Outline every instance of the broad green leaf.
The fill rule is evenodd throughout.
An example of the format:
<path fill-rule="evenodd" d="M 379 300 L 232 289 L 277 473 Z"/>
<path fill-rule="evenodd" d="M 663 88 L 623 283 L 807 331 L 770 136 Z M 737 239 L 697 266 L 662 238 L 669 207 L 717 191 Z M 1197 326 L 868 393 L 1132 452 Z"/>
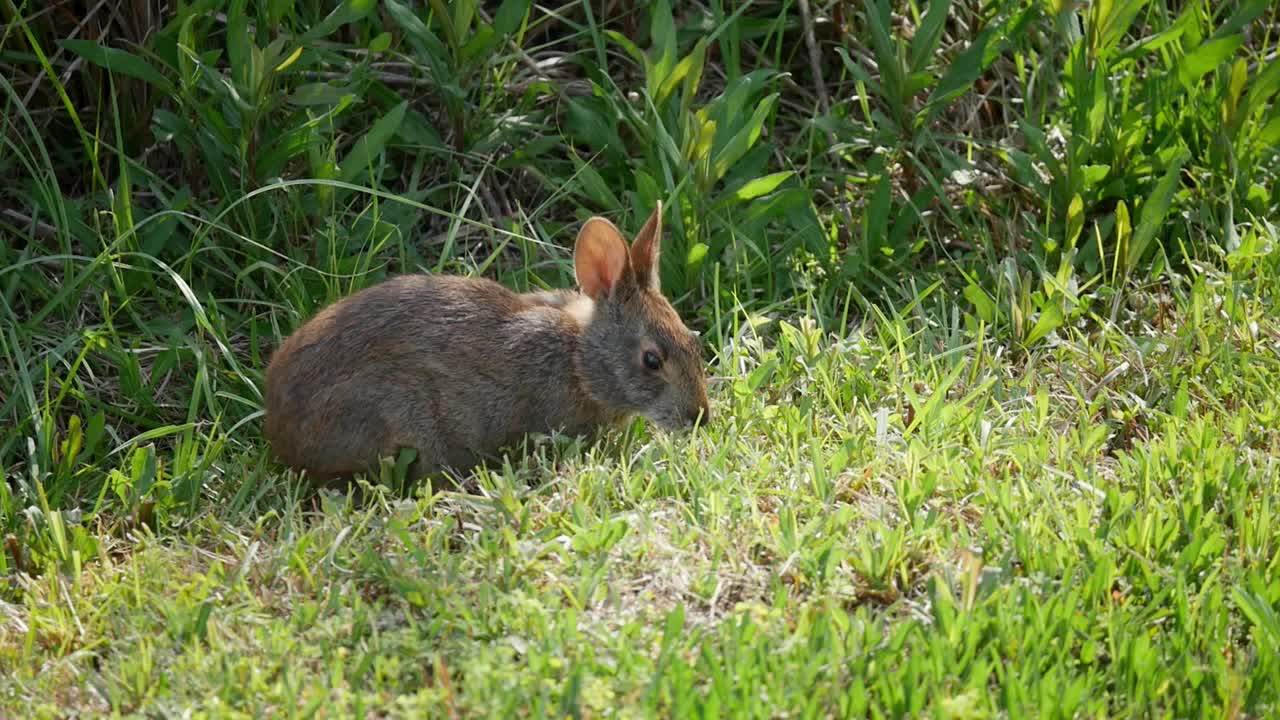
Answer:
<path fill-rule="evenodd" d="M 90 418 L 84 434 L 84 442 L 82 448 L 82 452 L 86 458 L 91 461 L 94 459 L 94 453 L 104 434 L 105 428 L 105 417 L 104 413 L 100 411 Z"/>
<path fill-rule="evenodd" d="M 635 169 L 632 174 L 635 191 L 634 198 L 631 203 L 633 207 L 654 207 L 657 201 L 666 196 L 664 192 L 650 174 L 641 169 Z"/>
<path fill-rule="evenodd" d="M 60 445 L 61 462 L 68 466 L 72 464 L 81 451 L 83 440 L 82 422 L 79 416 L 73 414 L 69 420 L 65 438 Z"/>
<path fill-rule="evenodd" d="M 924 69 L 938 47 L 951 4 L 951 0 L 931 0 L 926 14 L 911 40 L 910 49 L 910 66 L 913 71 L 918 71 Z"/>
<path fill-rule="evenodd" d="M 177 58 L 181 81 L 184 87 L 194 87 L 198 80 L 198 48 L 195 38 L 194 25 L 197 17 L 194 13 L 186 17 L 179 29 L 179 36 L 177 46 Z"/>
<path fill-rule="evenodd" d="M 1096 22 L 1094 35 L 1095 41 L 1094 51 L 1100 55 L 1105 55 L 1116 46 L 1128 30 L 1137 15 L 1148 0 L 1121 0 L 1117 2 L 1109 0 L 1094 3 L 1091 7 L 1090 18 Z"/>
<path fill-rule="evenodd" d="M 895 109 L 905 107 L 910 98 L 904 96 L 907 69 L 903 67 L 904 59 L 900 54 L 900 47 L 891 36 L 888 30 L 889 10 L 888 5 L 872 0 L 867 0 L 864 6 L 866 16 L 870 30 L 870 37 L 886 100 Z"/>
<path fill-rule="evenodd" d="M 213 182 L 218 192 L 229 195 L 235 192 L 237 186 L 233 179 L 228 167 L 228 162 L 224 152 L 226 147 L 217 141 L 212 134 L 202 132 L 197 134 L 197 142 L 200 147 L 204 161 L 203 166 Z"/>
<path fill-rule="evenodd" d="M 141 57 L 117 48 L 106 47 L 89 40 L 79 39 L 59 41 L 61 46 L 91 62 L 110 71 L 138 79 L 162 89 L 171 89 L 171 83 L 147 61 Z"/>
<path fill-rule="evenodd" d="M 704 243 L 699 242 L 692 245 L 687 253 L 686 264 L 691 267 L 696 267 L 705 257 L 709 250 L 708 246 Z"/>
<path fill-rule="evenodd" d="M 772 195 L 750 205 L 745 217 L 748 224 L 784 216 L 799 207 L 803 207 L 811 200 L 811 196 L 805 189 L 798 187 L 783 188 Z"/>
<path fill-rule="evenodd" d="M 1171 25 L 1157 33 L 1140 39 L 1128 46 L 1123 52 L 1118 55 L 1117 59 L 1130 59 L 1148 53 L 1153 52 L 1178 40 L 1187 32 L 1191 25 L 1198 22 L 1197 7 L 1189 4 L 1186 9 Z"/>
<path fill-rule="evenodd" d="M 384 148 L 387 143 L 401 125 L 408 106 L 408 101 L 403 101 L 372 125 L 367 133 L 358 140 L 341 162 L 339 172 L 339 179 L 345 182 L 351 182 L 363 171 L 368 169 L 373 160 Z"/>
<path fill-rule="evenodd" d="M 430 31 L 422 20 L 408 7 L 395 0 L 384 0 L 384 4 L 388 13 L 394 22 L 412 38 L 420 42 L 431 35 Z"/>
<path fill-rule="evenodd" d="M 655 105 L 660 105 L 681 81 L 690 75 L 693 89 L 695 93 L 702 73 L 707 44 L 705 38 L 699 40 L 690 54 L 679 61 L 672 70 L 663 80 L 658 89 L 658 93 L 653 98 Z"/>
<path fill-rule="evenodd" d="M 887 239 L 889 231 L 889 215 L 891 210 L 892 186 L 889 174 L 882 174 L 873 194 L 865 216 L 865 239 L 868 245 L 882 243 Z"/>
<path fill-rule="evenodd" d="M 913 97 L 928 88 L 934 83 L 936 79 L 932 72 L 926 71 L 910 73 L 905 79 L 904 92 L 904 97 Z"/>
<path fill-rule="evenodd" d="M 326 37 L 344 25 L 360 19 L 369 13 L 374 8 L 375 0 L 347 0 L 335 8 L 322 20 L 314 25 L 298 38 L 299 45 L 304 45 L 313 40 Z M 386 0 L 389 6 L 392 0 Z"/>
<path fill-rule="evenodd" d="M 653 47 L 649 55 L 650 61 L 646 68 L 646 86 L 651 97 L 657 97 L 659 89 L 675 66 L 677 50 L 676 28 L 670 4 L 665 0 L 658 0 L 650 6 L 651 19 L 650 36 Z"/>
<path fill-rule="evenodd" d="M 425 59 L 428 66 L 432 68 L 434 74 L 448 73 L 447 60 L 450 52 L 442 42 L 409 7 L 395 0 L 384 0 L 384 5 L 388 15 L 403 30 L 410 45 Z M 455 78 L 443 76 L 438 78 L 442 83 L 442 91 L 448 92 Z"/>
<path fill-rule="evenodd" d="M 570 157 L 574 161 L 575 169 L 574 178 L 578 186 L 585 195 L 599 206 L 608 210 L 620 208 L 622 204 L 599 172 L 588 163 L 579 158 L 576 153 L 571 153 Z"/>
<path fill-rule="evenodd" d="M 1241 245 L 1241 243 L 1234 219 L 1234 202 L 1229 194 L 1226 199 L 1222 224 L 1224 231 L 1223 245 L 1229 255 L 1234 255 Z M 1232 260 L 1229 256 L 1228 261 Z"/>
<path fill-rule="evenodd" d="M 1173 197 L 1179 182 L 1181 169 L 1189 156 L 1189 152 L 1183 149 L 1174 159 L 1152 192 L 1145 200 L 1140 211 L 1139 222 L 1130 245 L 1128 255 L 1125 259 L 1126 271 L 1135 267 L 1138 261 L 1144 257 L 1151 243 L 1156 236 L 1172 203 Z"/>
<path fill-rule="evenodd" d="M 630 58 L 638 64 L 643 64 L 645 60 L 644 53 L 628 38 L 619 32 L 612 30 L 605 30 L 604 35 L 619 45 L 627 54 Z"/>
<path fill-rule="evenodd" d="M 365 17 L 373 10 L 376 5 L 376 0 L 344 0 L 344 5 L 347 12 L 348 22 L 356 21 Z"/>
<path fill-rule="evenodd" d="M 251 108 L 260 106 L 266 98 L 262 96 L 266 94 L 267 89 L 262 82 L 265 73 L 266 65 L 264 51 L 255 44 L 249 43 L 250 61 L 248 71 L 248 76 L 245 88 L 248 92 L 244 93 L 241 98 Z"/>
<path fill-rule="evenodd" d="M 476 63 L 478 59 L 488 55 L 493 51 L 499 40 L 498 36 L 489 24 L 482 22 L 477 22 L 476 26 L 470 30 L 470 37 L 461 50 L 460 55 L 464 63 Z"/>
<path fill-rule="evenodd" d="M 136 448 L 131 457 L 131 473 L 130 477 L 131 489 L 131 502 L 135 502 L 143 498 L 154 484 L 156 479 L 157 463 L 154 444 L 148 443 L 147 445 Z"/>
<path fill-rule="evenodd" d="M 1123 256 L 1127 256 L 1127 250 L 1132 234 L 1132 230 L 1130 214 L 1127 204 L 1122 199 L 1118 201 L 1115 213 L 1116 217 L 1116 222 L 1115 226 L 1116 234 L 1116 245 L 1117 253 Z"/>
<path fill-rule="evenodd" d="M 1088 188 L 1094 187 L 1106 179 L 1111 170 L 1111 166 L 1106 164 L 1092 165 L 1082 165 L 1081 170 L 1083 174 L 1084 186 Z"/>
<path fill-rule="evenodd" d="M 658 150 L 669 159 L 674 162 L 678 162 L 681 157 L 681 150 L 676 144 L 670 133 L 663 123 L 655 123 L 652 127 L 654 141 Z"/>
<path fill-rule="evenodd" d="M 607 108 L 601 99 L 593 97 L 586 97 L 579 99 L 570 99 L 565 101 L 565 126 L 569 133 L 569 138 L 587 143 L 594 149 L 616 148 L 620 141 L 617 134 L 617 128 L 610 120 Z"/>
<path fill-rule="evenodd" d="M 1078 194 L 1073 195 L 1068 208 L 1066 222 L 1066 247 L 1073 247 L 1083 228 L 1084 222 L 1083 202 Z"/>
<path fill-rule="evenodd" d="M 274 67 L 273 71 L 278 73 L 285 70 L 296 62 L 301 57 L 303 49 L 300 45 L 292 53 Z M 389 34 L 382 34 L 389 38 Z"/>
<path fill-rule="evenodd" d="M 703 76 L 706 48 L 707 43 L 701 38 L 691 53 L 693 60 L 692 65 L 685 74 L 682 100 L 681 105 L 681 113 L 684 117 L 689 115 Z"/>
<path fill-rule="evenodd" d="M 1063 310 L 1057 302 L 1051 302 L 1043 308 L 1034 326 L 1025 341 L 1026 346 L 1031 346 L 1062 325 L 1064 318 Z"/>
<path fill-rule="evenodd" d="M 748 109 L 753 102 L 758 102 L 757 94 L 763 92 L 777 73 L 769 68 L 753 71 L 728 84 L 722 95 L 707 108 L 708 115 L 716 119 L 718 125 L 725 128 L 738 128 L 741 124 L 741 118 L 745 117 Z"/>
<path fill-rule="evenodd" d="M 1244 101 L 1245 113 L 1250 115 L 1263 107 L 1280 88 L 1280 59 L 1273 59 L 1259 72 L 1255 73 Z"/>
<path fill-rule="evenodd" d="M 770 358 L 762 363 L 749 373 L 745 381 L 745 389 L 750 393 L 754 393 L 769 380 L 771 379 L 776 372 L 780 364 L 778 360 L 774 358 Z"/>
<path fill-rule="evenodd" d="M 391 33 L 387 32 L 382 32 L 371 40 L 368 47 L 369 52 L 373 54 L 378 54 L 384 52 L 390 48 L 393 39 Z"/>
<path fill-rule="evenodd" d="M 427 118 L 422 113 L 411 109 L 406 115 L 397 133 L 398 137 L 411 147 L 444 150 L 446 146 L 445 142 L 439 133 Z M 525 147 L 531 147 L 535 143 L 531 143 Z"/>
<path fill-rule="evenodd" d="M 430 9 L 430 14 L 434 16 L 438 20 L 443 31 L 444 40 L 448 48 L 456 50 L 458 46 L 458 38 L 455 32 L 455 25 L 444 0 L 426 0 L 426 4 Z"/>
<path fill-rule="evenodd" d="M 996 320 L 997 309 L 995 303 L 983 289 L 971 281 L 965 287 L 962 292 L 965 298 L 969 300 L 974 307 L 975 311 L 980 319 L 988 324 L 992 323 Z"/>
<path fill-rule="evenodd" d="M 1102 131 L 1108 115 L 1108 106 L 1110 101 L 1109 86 L 1109 80 L 1106 67 L 1104 62 L 1099 61 L 1088 85 L 1091 95 L 1079 97 L 1079 102 L 1088 104 L 1084 107 L 1087 118 L 1088 140 L 1090 144 L 1096 142 Z"/>
<path fill-rule="evenodd" d="M 674 17 L 670 3 L 666 0 L 659 0 L 651 6 L 651 18 L 650 37 L 661 59 L 669 58 L 669 62 L 674 62 L 677 41 Z"/>
<path fill-rule="evenodd" d="M 249 17 L 245 10 L 247 0 L 233 0 L 227 14 L 227 55 L 233 80 L 245 94 L 251 94 L 253 90 L 253 64 L 250 48 L 255 41 L 249 31 Z"/>
<path fill-rule="evenodd" d="M 1171 414 L 1176 418 L 1180 420 L 1186 419 L 1188 410 L 1190 406 L 1190 396 L 1188 390 L 1188 385 L 1185 378 L 1180 382 L 1171 404 Z"/>
<path fill-rule="evenodd" d="M 1237 606 L 1253 627 L 1255 636 L 1264 652 L 1274 652 L 1280 649 L 1280 616 L 1267 599 L 1260 594 L 1251 592 L 1238 585 L 1232 589 L 1232 594 Z"/>
<path fill-rule="evenodd" d="M 352 102 L 356 98 L 353 86 L 338 87 L 324 82 L 302 84 L 285 98 L 287 102 L 299 106 L 329 106 Z M 317 123 L 308 121 L 309 126 Z"/>
<path fill-rule="evenodd" d="M 256 159 L 256 168 L 261 178 L 271 178 L 280 174 L 287 163 L 307 151 L 309 147 L 320 142 L 319 136 L 309 127 L 305 126 L 277 136 L 271 143 L 259 150 Z"/>
<path fill-rule="evenodd" d="M 532 0 L 504 0 L 495 13 L 493 21 L 493 29 L 499 36 L 506 37 L 516 32 L 525 20 L 532 4 Z"/>
<path fill-rule="evenodd" d="M 1017 122 L 1019 129 L 1024 136 L 1028 146 L 1035 158 L 1046 165 L 1052 173 L 1057 174 L 1060 168 L 1061 162 L 1048 145 L 1048 138 L 1044 130 L 1023 118 L 1019 118 Z"/>
<path fill-rule="evenodd" d="M 688 116 L 690 120 L 690 131 L 687 136 L 689 142 L 686 156 L 689 161 L 695 163 L 707 160 L 713 146 L 717 127 L 716 121 L 706 120 L 700 112 Z"/>
<path fill-rule="evenodd" d="M 452 23 L 455 40 L 458 44 L 462 44 L 462 38 L 466 37 L 471 27 L 471 23 L 476 13 L 477 0 L 450 0 L 449 6 L 453 11 Z"/>
<path fill-rule="evenodd" d="M 1189 90 L 1197 83 L 1204 74 L 1213 70 L 1231 57 L 1243 42 L 1243 37 L 1238 35 L 1207 41 L 1182 58 L 1178 66 L 1178 77 L 1183 86 Z"/>
<path fill-rule="evenodd" d="M 713 162 L 713 177 L 718 180 L 724 176 L 732 166 L 748 152 L 755 144 L 761 134 L 764 122 L 778 97 L 778 93 L 773 93 L 761 100 L 746 125 L 739 130 L 727 143 Z"/>
<path fill-rule="evenodd" d="M 1228 89 L 1228 108 L 1232 113 L 1236 109 L 1248 79 L 1248 69 L 1246 61 L 1242 58 L 1238 58 L 1232 67 Z"/>
<path fill-rule="evenodd" d="M 694 101 L 698 95 L 698 89 L 703 81 L 703 69 L 707 60 L 707 42 L 700 40 L 689 55 L 693 62 L 685 74 L 685 91 L 680 100 L 680 115 L 685 118 L 690 117 L 694 108 Z"/>
<path fill-rule="evenodd" d="M 294 0 L 268 0 L 266 3 L 266 16 L 268 25 L 273 26 L 278 25 L 285 18 L 290 16 L 293 10 Z"/>
<path fill-rule="evenodd" d="M 111 203 L 115 228 L 118 237 L 126 237 L 132 234 L 135 227 L 132 202 L 133 196 L 129 164 L 121 164 L 117 182 L 117 186 Z"/>
<path fill-rule="evenodd" d="M 680 642 L 684 635 L 683 631 L 684 625 L 685 610 L 682 602 L 677 602 L 675 608 L 668 613 L 661 642 L 660 657 L 667 657 Z"/>
<path fill-rule="evenodd" d="M 836 51 L 849 74 L 859 83 L 863 84 L 873 93 L 878 95 L 883 93 L 880 83 L 876 79 L 872 78 L 865 68 L 858 62 L 849 55 L 847 49 L 842 47 L 837 47 Z"/>
<path fill-rule="evenodd" d="M 912 232 L 915 226 L 924 219 L 920 209 L 932 206 L 935 198 L 939 197 L 938 189 L 934 181 L 930 180 L 900 205 L 892 223 L 888 246 L 895 248 L 903 248 L 915 253 L 923 248 L 926 241 L 925 237 Z M 921 164 L 915 163 L 916 168 L 921 168 Z"/>
<path fill-rule="evenodd" d="M 753 199 L 767 194 L 774 191 L 779 185 L 793 175 L 795 171 L 782 171 L 754 179 L 735 191 L 732 196 L 734 200 L 741 201 Z"/>
<path fill-rule="evenodd" d="M 1264 148 L 1280 145 L 1280 115 L 1272 117 L 1262 129 L 1258 131 L 1257 138 L 1258 143 Z"/>
<path fill-rule="evenodd" d="M 939 111 L 959 96 L 973 84 L 984 70 L 984 61 L 988 44 L 994 36 L 997 28 L 993 27 L 982 32 L 965 51 L 956 58 L 933 90 L 927 102 L 928 111 L 926 117 L 930 119 Z"/>
<path fill-rule="evenodd" d="M 1215 39 L 1222 38 L 1237 33 L 1255 20 L 1265 12 L 1269 3 L 1275 0 L 1249 0 L 1241 5 L 1222 25 L 1217 28 L 1211 37 Z"/>

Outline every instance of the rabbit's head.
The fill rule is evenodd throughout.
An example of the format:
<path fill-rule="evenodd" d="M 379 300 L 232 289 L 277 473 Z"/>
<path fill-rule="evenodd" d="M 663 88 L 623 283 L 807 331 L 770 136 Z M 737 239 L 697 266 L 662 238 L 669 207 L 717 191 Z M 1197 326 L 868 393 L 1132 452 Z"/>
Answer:
<path fill-rule="evenodd" d="M 593 217 L 584 224 L 577 237 L 574 262 L 577 279 L 582 293 L 593 302 L 585 323 L 576 361 L 593 400 L 614 411 L 638 413 L 671 430 L 709 420 L 704 363 L 697 336 L 686 327 L 660 290 L 658 265 L 662 207 L 660 202 L 629 248 L 619 230 L 605 218 Z"/>

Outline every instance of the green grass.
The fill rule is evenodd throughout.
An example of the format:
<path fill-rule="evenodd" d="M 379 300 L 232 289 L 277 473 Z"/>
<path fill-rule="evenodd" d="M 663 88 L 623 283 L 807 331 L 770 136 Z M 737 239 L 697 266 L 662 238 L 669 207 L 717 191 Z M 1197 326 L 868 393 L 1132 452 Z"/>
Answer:
<path fill-rule="evenodd" d="M 1074 10 L 1043 2 L 847 3 L 636 3 L 209 1 L 174 10 L 161 3 L 66 3 L 62 13 L 11 0 L 0 5 L 0 441 L 0 716 L 454 717 L 1270 717 L 1280 712 L 1280 261 L 1280 118 L 1280 14 L 1272 3 L 1097 2 Z M 580 220 L 598 212 L 633 230 L 657 198 L 669 208 L 662 284 L 707 344 L 716 422 L 691 434 L 665 434 L 639 420 L 595 443 L 533 437 L 534 453 L 477 472 L 465 491 L 402 490 L 393 468 L 344 492 L 319 492 L 270 461 L 261 432 L 261 372 L 277 341 L 328 302 L 398 271 L 484 274 L 520 288 L 570 284 L 569 243 Z"/>
<path fill-rule="evenodd" d="M 188 706 L 209 712 L 319 712 L 324 716 L 560 713 L 685 716 L 703 713 L 828 715 L 1075 716 L 1269 714 L 1277 707 L 1280 508 L 1276 386 L 1280 322 L 1265 320 L 1257 332 L 1222 319 L 1182 324 L 1144 341 L 1117 328 L 1017 360 L 947 324 L 942 309 L 859 324 L 848 335 L 828 336 L 809 323 L 769 322 L 728 342 L 717 366 L 719 423 L 695 436 L 672 438 L 636 428 L 589 449 L 552 444 L 526 463 L 479 475 L 476 492 L 425 497 L 315 495 L 262 469 L 257 451 L 233 463 L 211 492 L 213 507 L 179 526 L 102 538 L 77 575 L 51 572 L 18 582 L 0 650 L 11 712 L 27 706 L 173 714 Z M 1177 294 L 1173 316 L 1215 296 L 1203 285 Z"/>

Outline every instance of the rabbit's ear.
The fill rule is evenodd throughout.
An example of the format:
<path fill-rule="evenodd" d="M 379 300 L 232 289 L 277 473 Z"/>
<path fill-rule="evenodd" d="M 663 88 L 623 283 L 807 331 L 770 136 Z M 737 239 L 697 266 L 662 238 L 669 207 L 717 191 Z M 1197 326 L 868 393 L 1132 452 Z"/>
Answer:
<path fill-rule="evenodd" d="M 574 257 L 576 278 L 581 289 L 586 295 L 594 299 L 611 295 L 627 277 L 630 271 L 627 245 L 622 235 L 612 223 L 602 217 L 593 217 L 584 224 L 577 237 Z"/>
<path fill-rule="evenodd" d="M 631 245 L 630 252 L 631 265 L 640 283 L 656 292 L 660 291 L 659 256 L 660 252 L 661 230 L 662 202 L 658 200 L 655 208 Z"/>

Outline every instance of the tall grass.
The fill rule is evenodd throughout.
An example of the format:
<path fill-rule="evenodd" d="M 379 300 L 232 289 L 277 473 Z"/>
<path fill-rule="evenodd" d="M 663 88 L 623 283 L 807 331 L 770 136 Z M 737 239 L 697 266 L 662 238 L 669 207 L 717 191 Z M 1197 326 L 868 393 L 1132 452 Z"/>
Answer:
<path fill-rule="evenodd" d="M 0 577 L 78 578 L 111 563 L 120 537 L 250 534 L 264 513 L 301 522 L 260 437 L 262 369 L 277 341 L 326 303 L 397 272 L 483 273 L 517 288 L 571 285 L 570 239 L 582 218 L 602 213 L 631 228 L 661 199 L 668 211 L 661 283 L 713 353 L 717 400 L 733 406 L 723 448 L 666 446 L 648 486 L 627 473 L 604 489 L 572 484 L 562 507 L 525 516 L 510 487 L 529 467 L 493 470 L 490 502 L 521 532 L 566 533 L 602 558 L 617 541 L 622 510 L 670 501 L 734 563 L 724 524 L 735 491 L 766 507 L 776 492 L 756 476 L 726 491 L 753 442 L 787 462 L 752 459 L 757 474 L 800 472 L 815 492 L 788 510 L 754 515 L 778 572 L 776 616 L 687 635 L 677 614 L 637 666 L 656 675 L 643 701 L 670 711 L 700 698 L 704 683 L 734 696 L 715 654 L 778 697 L 793 695 L 786 672 L 826 677 L 819 661 L 860 654 L 881 699 L 820 697 L 823 707 L 895 715 L 920 711 L 912 677 L 950 688 L 957 712 L 1050 703 L 1052 679 L 988 706 L 970 697 L 995 674 L 1052 672 L 1054 649 L 1001 668 L 970 656 L 962 683 L 941 668 L 953 648 L 1013 644 L 1026 628 L 1068 638 L 1088 661 L 1129 652 L 1085 621 L 1119 611 L 1115 636 L 1139 637 L 1143 619 L 1114 609 L 1135 593 L 1191 628 L 1175 642 L 1135 648 L 1109 692 L 1181 713 L 1197 706 L 1189 690 L 1168 703 L 1144 678 L 1159 657 L 1207 657 L 1183 590 L 1158 578 L 1226 572 L 1194 606 L 1215 633 L 1255 632 L 1242 648 L 1249 670 L 1212 667 L 1216 691 L 1277 671 L 1262 655 L 1275 638 L 1274 527 L 1248 507 L 1272 467 L 1229 446 L 1245 437 L 1274 454 L 1266 432 L 1215 426 L 1195 408 L 1261 426 L 1273 420 L 1264 389 L 1274 375 L 1275 219 L 1280 216 L 1280 5 L 1263 0 L 1223 3 L 1135 0 L 629 2 L 210 0 L 188 3 L 0 0 L 0 535 Z M 998 555 L 1009 542 L 1021 560 L 1001 559 L 1000 577 L 930 575 L 926 566 L 976 534 Z M 1100 494 L 1093 505 L 1061 499 L 1056 476 L 985 485 L 1074 453 L 1097 462 L 1076 468 Z M 414 599 L 430 579 L 371 559 L 391 533 L 359 551 L 369 586 Z M 879 468 L 889 447 L 909 467 L 890 491 L 847 484 L 858 457 Z M 787 605 L 787 591 L 832 602 L 844 571 L 880 611 Z M 984 520 L 941 530 L 935 508 L 983 492 Z M 1007 457 L 971 463 L 957 486 L 924 465 L 986 455 L 1007 421 Z M 1079 696 L 1100 677 L 1089 669 L 1060 701 L 1093 713 L 1127 708 Z M 700 452 L 711 469 L 684 482 L 670 474 L 681 452 Z M 1022 503 L 1065 502 L 1028 528 L 1013 530 Z M 582 449 L 541 457 L 589 473 L 597 457 Z M 893 614 L 927 596 L 929 623 L 895 624 Z M 1201 466 L 1218 468 L 1177 491 L 1153 486 Z M 1037 594 L 1033 577 L 1075 578 L 1081 587 Z M 34 602 L 41 592 L 14 583 L 0 593 L 9 603 Z M 1101 488 L 1113 461 L 1135 486 Z M 652 439 L 633 427 L 616 440 L 626 452 Z M 470 550 L 502 557 L 499 539 L 485 535 Z M 1248 689 L 1243 703 L 1274 708 L 1265 689 Z M 1070 374 L 1049 388 L 1020 373 Z M 899 506 L 869 520 L 882 494 Z M 593 569 L 575 566 L 571 579 L 590 585 Z M 1229 556 L 1232 569 L 1209 568 L 1211 554 Z"/>
<path fill-rule="evenodd" d="M 115 13 L 94 5 L 8 5 L 4 39 L 4 207 L 5 419 L 0 464 L 21 481 L 5 497 L 4 530 L 21 528 L 19 509 L 41 497 L 48 509 L 104 509 L 162 496 L 162 505 L 192 506 L 223 457 L 255 447 L 261 368 L 275 341 L 323 304 L 392 273 L 418 270 L 492 273 L 519 287 L 571 282 L 566 246 L 575 222 L 591 212 L 634 221 L 662 198 L 671 209 L 662 283 L 699 327 L 729 320 L 713 306 L 768 311 L 810 292 L 822 307 L 803 307 L 832 327 L 848 318 L 849 301 L 908 303 L 923 271 L 963 291 L 962 315 L 1029 349 L 1169 267 L 1256 255 L 1278 206 L 1276 9 L 1264 1 L 1222 5 L 1109 2 L 1080 7 L 1033 2 L 832 5 L 750 4 L 571 4 L 552 9 L 525 2 L 431 4 L 225 1 L 181 6 L 141 3 Z"/>

